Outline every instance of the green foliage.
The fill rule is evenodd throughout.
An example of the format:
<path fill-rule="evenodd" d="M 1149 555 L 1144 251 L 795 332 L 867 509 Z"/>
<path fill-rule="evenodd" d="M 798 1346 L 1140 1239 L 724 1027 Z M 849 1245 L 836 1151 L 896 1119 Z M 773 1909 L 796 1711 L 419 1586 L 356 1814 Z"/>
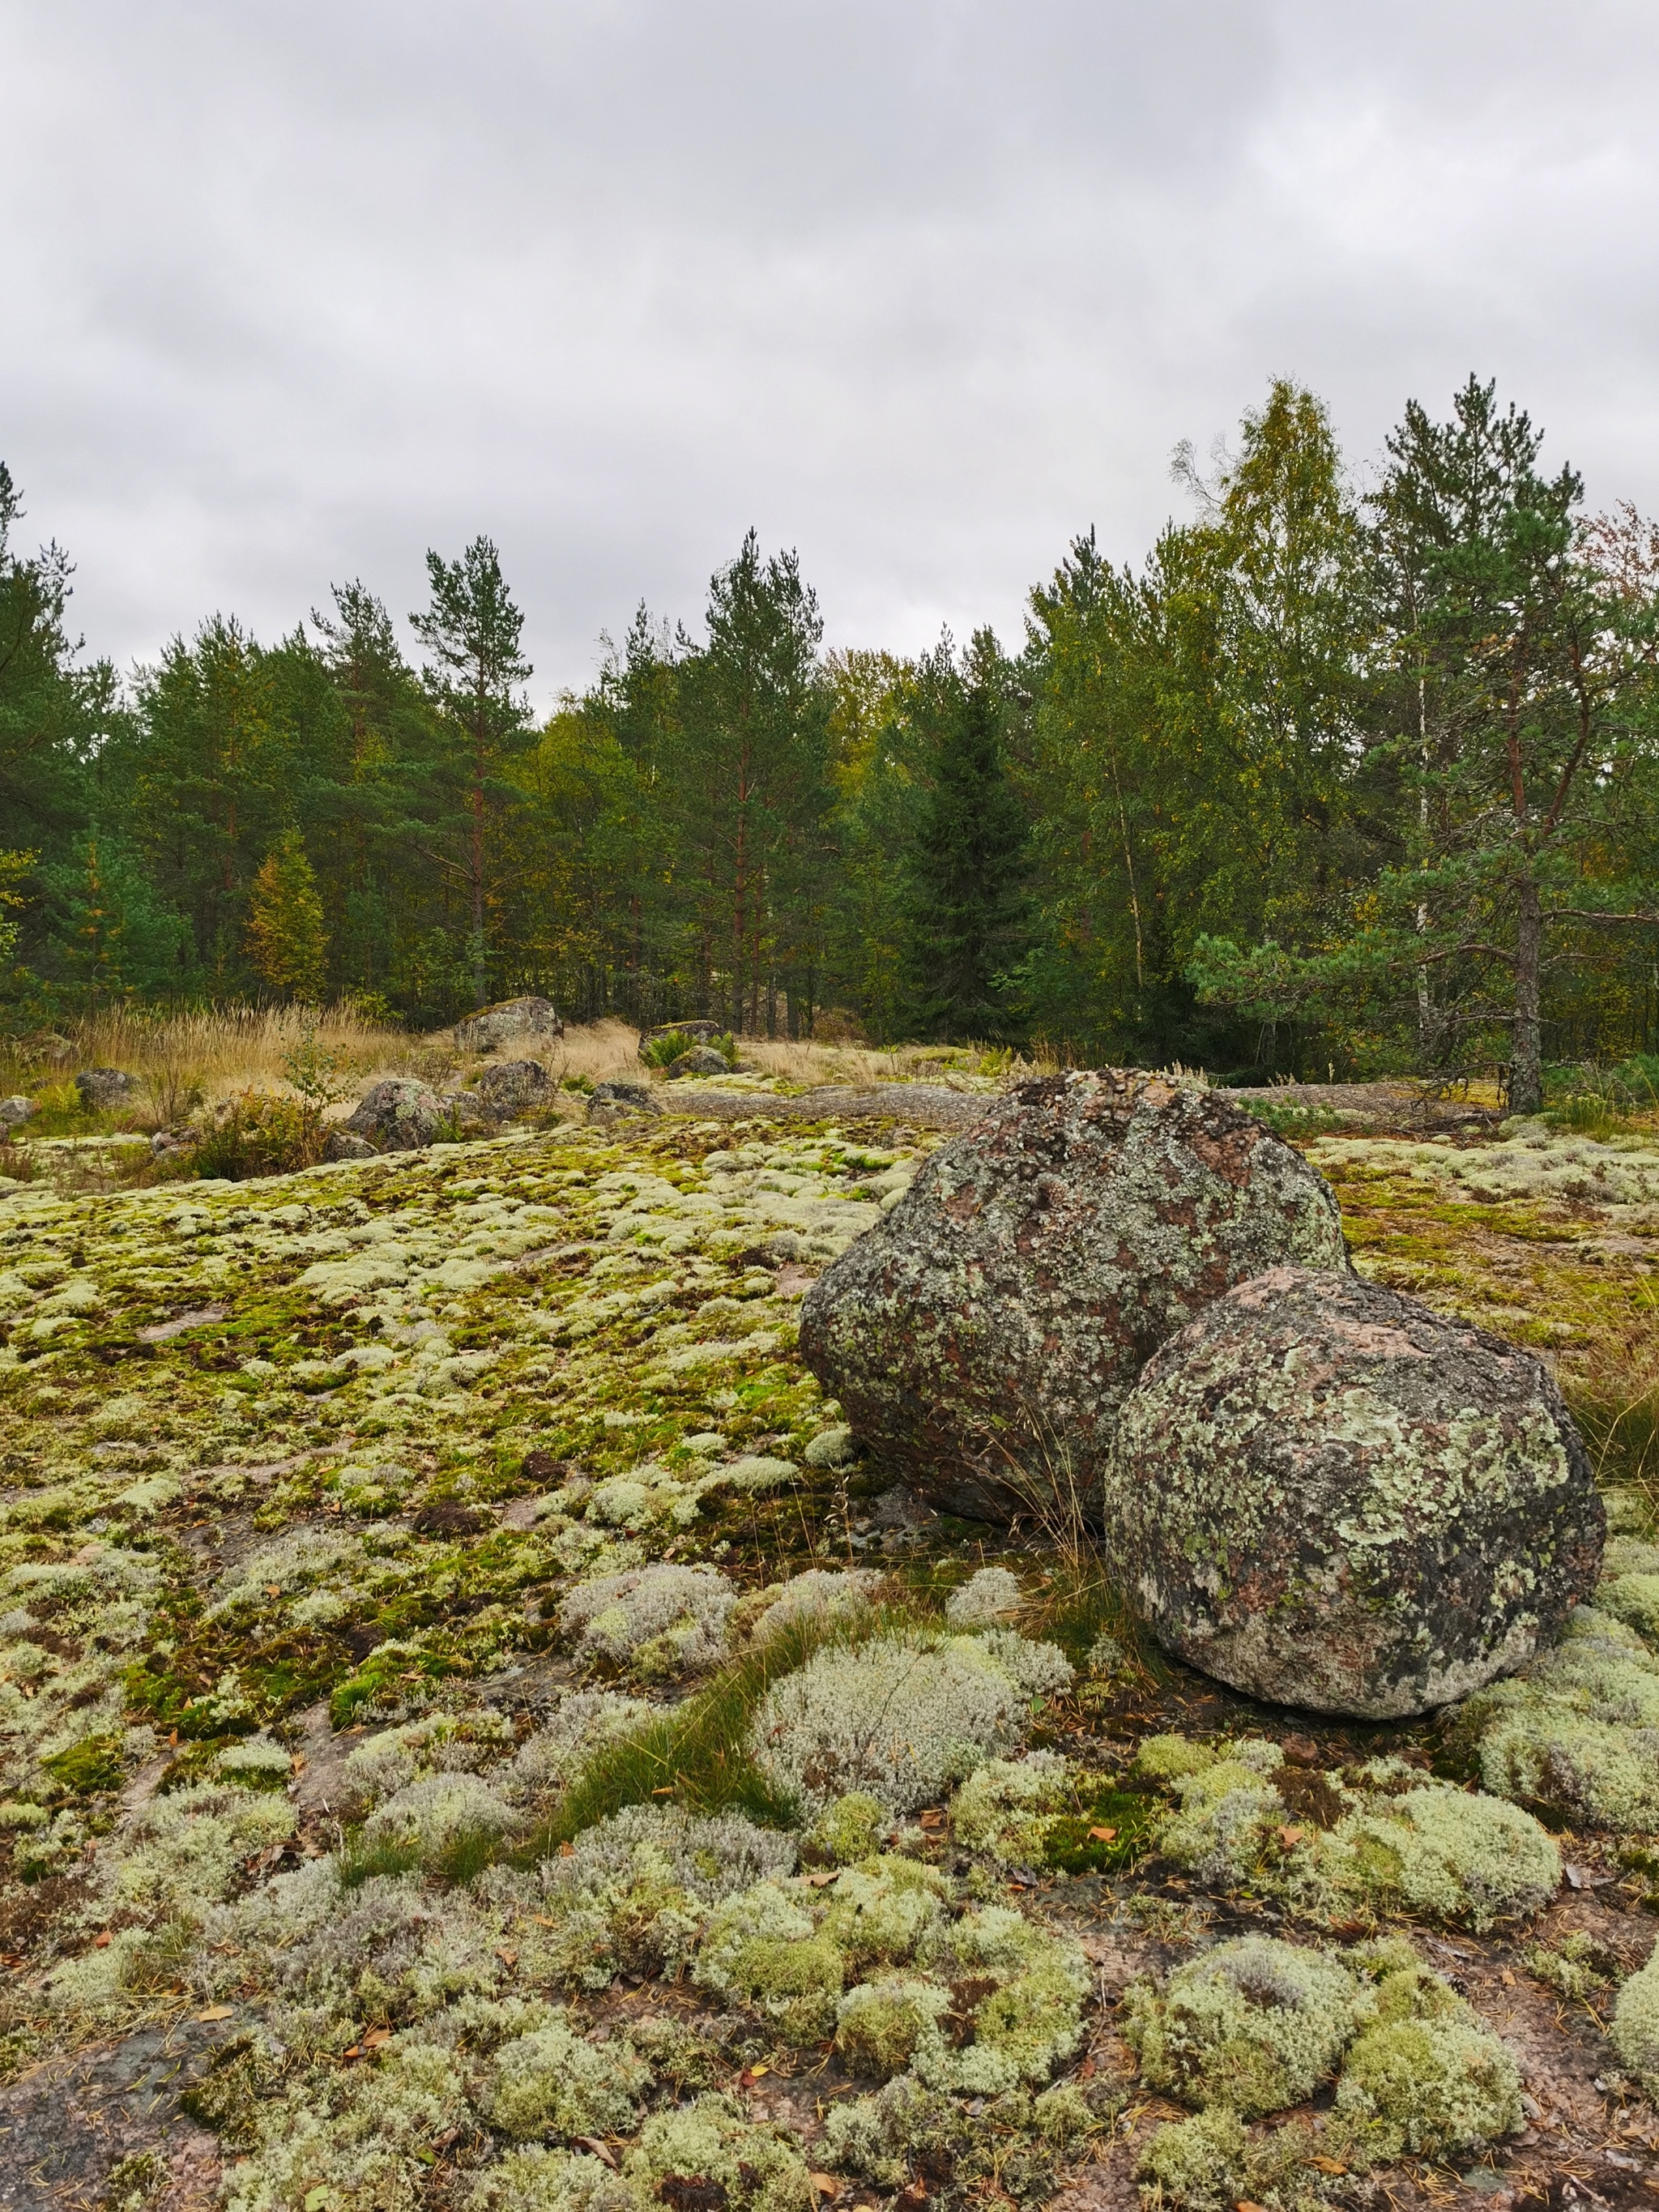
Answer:
<path fill-rule="evenodd" d="M 180 1173 L 236 1181 L 292 1171 L 313 1163 L 319 1158 L 324 1133 L 319 1109 L 303 1099 L 296 1101 L 252 1091 L 232 1099 L 216 1119 L 204 1129 L 189 1156 L 179 1163 Z"/>
<path fill-rule="evenodd" d="M 247 951 L 263 983 L 284 997 L 315 1001 L 322 994 L 325 980 L 327 948 L 324 914 L 315 875 L 298 830 L 289 830 L 270 848 L 252 882 L 246 931 Z"/>

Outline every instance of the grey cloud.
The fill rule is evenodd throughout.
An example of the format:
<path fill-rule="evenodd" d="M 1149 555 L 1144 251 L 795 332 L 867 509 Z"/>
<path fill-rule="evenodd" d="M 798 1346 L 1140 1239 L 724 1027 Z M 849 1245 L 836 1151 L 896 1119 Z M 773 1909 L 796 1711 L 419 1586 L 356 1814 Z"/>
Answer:
<path fill-rule="evenodd" d="M 769 544 L 798 544 L 836 640 L 915 648 L 945 622 L 1018 635 L 1024 592 L 1091 521 L 1115 556 L 1139 556 L 1170 508 L 1170 447 L 1228 430 L 1281 372 L 1321 391 L 1356 462 L 1376 452 L 1408 392 L 1439 404 L 1471 368 L 1498 375 L 1588 471 L 1592 497 L 1655 502 L 1656 17 L 1637 4 L 1340 0 L 915 0 L 907 6 L 751 0 L 417 0 L 0 2 L 9 119 L 0 223 L 0 450 L 27 490 L 32 521 L 79 560 L 77 614 L 93 644 L 125 660 L 221 607 L 275 635 L 347 574 L 362 574 L 400 615 L 422 599 L 422 554 L 489 531 L 527 612 L 539 700 L 589 677 L 599 630 L 625 624 L 635 602 L 695 617 L 708 574 L 753 520 Z"/>

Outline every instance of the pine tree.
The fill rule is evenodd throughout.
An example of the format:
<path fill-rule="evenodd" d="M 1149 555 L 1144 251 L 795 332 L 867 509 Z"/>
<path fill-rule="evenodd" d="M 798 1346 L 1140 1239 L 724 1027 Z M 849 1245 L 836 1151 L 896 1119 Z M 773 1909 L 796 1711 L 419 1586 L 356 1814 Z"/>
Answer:
<path fill-rule="evenodd" d="M 908 858 L 908 932 L 915 1020 L 922 1034 L 1012 1042 L 1021 1029 L 1011 974 L 1024 947 L 1024 898 L 1028 824 L 1010 778 L 1001 738 L 994 641 L 983 633 L 975 639 L 966 677 L 956 674 L 945 649 L 933 657 L 929 667 L 942 698 L 933 777 Z"/>
<path fill-rule="evenodd" d="M 327 942 L 316 877 L 298 830 L 289 830 L 271 847 L 253 882 L 246 935 L 247 951 L 263 981 L 272 989 L 295 999 L 314 1001 L 321 996 L 325 979 Z"/>
<path fill-rule="evenodd" d="M 40 869 L 52 926 L 44 965 L 98 1001 L 177 989 L 184 980 L 188 933 L 183 918 L 157 895 L 140 854 L 128 839 L 91 826 L 70 860 Z"/>

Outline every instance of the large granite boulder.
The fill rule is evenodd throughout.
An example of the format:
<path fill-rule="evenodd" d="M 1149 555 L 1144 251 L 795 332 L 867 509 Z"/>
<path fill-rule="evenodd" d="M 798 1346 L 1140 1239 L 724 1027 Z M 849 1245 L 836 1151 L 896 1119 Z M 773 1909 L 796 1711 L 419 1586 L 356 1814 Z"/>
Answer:
<path fill-rule="evenodd" d="M 125 1105 L 137 1090 L 137 1081 L 131 1073 L 115 1068 L 97 1068 L 81 1071 L 74 1079 L 82 1109 L 90 1112 L 108 1110 Z"/>
<path fill-rule="evenodd" d="M 497 1063 L 483 1071 L 476 1085 L 488 1112 L 502 1121 L 546 1103 L 555 1092 L 552 1081 L 543 1065 L 532 1058 Z"/>
<path fill-rule="evenodd" d="M 462 1051 L 480 1054 L 493 1052 L 514 1037 L 529 1036 L 555 1037 L 563 1035 L 564 1025 L 551 1001 L 539 996 L 527 995 L 493 1004 L 455 1024 L 453 1034 L 456 1047 Z"/>
<path fill-rule="evenodd" d="M 379 1152 L 416 1149 L 428 1145 L 447 1121 L 445 1104 L 429 1086 L 413 1079 L 390 1078 L 374 1085 L 340 1127 L 363 1139 Z"/>
<path fill-rule="evenodd" d="M 1206 1672 L 1263 1700 L 1376 1719 L 1411 1716 L 1462 1697 L 1519 1666 L 1556 1638 L 1571 1607 L 1594 1589 L 1606 1524 L 1586 1453 L 1549 1374 L 1537 1357 L 1350 1273 L 1278 1267 L 1228 1292 L 1155 1353 L 1122 1405 L 1103 1502 L 1113 1573 L 1159 1643 Z"/>
<path fill-rule="evenodd" d="M 1109 1070 L 1042 1078 L 1019 1086 L 927 1162 L 903 1197 L 826 1271 L 805 1297 L 800 1327 L 801 1353 L 870 1453 L 947 1510 L 1005 1521 L 1037 1499 L 1097 1509 L 1103 1455 L 1121 1401 L 1152 1351 L 1228 1288 L 1282 1261 L 1337 1269 L 1346 1266 L 1338 1206 L 1323 1177 L 1259 1122 L 1218 1094 L 1134 1073 Z"/>

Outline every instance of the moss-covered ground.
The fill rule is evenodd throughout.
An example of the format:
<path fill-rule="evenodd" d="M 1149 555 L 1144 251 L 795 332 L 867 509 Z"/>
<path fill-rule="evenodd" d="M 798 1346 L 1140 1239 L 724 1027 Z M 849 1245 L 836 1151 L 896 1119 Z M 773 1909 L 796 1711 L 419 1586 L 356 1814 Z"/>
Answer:
<path fill-rule="evenodd" d="M 0 2203 L 337 2212 L 504 2206 L 718 2212 L 923 2203 L 1219 2203 L 1650 2202 L 1659 2120 L 1604 2030 L 1659 1928 L 1659 1810 L 1599 1826 L 1554 1750 L 1526 1765 L 1525 1747 L 1604 1718 L 1619 1644 L 1620 1758 L 1658 1770 L 1659 1667 L 1644 1644 L 1659 1142 L 1514 1127 L 1484 1142 L 1319 1134 L 1299 1139 L 1336 1186 L 1359 1267 L 1550 1357 L 1617 1492 L 1623 1581 L 1592 1656 L 1540 1706 L 1398 1729 L 1339 1728 L 1255 1707 L 1136 1647 L 1100 1563 L 1077 1571 L 1010 1534 L 947 1521 L 861 1468 L 794 1347 L 799 1302 L 811 1278 L 898 1196 L 937 1135 L 895 1122 L 702 1120 L 685 1113 L 536 1130 L 262 1181 L 124 1190 L 60 1172 L 0 1191 Z M 1333 1984 L 1360 1992 L 1316 2052 L 1302 2104 L 1153 2140 L 1194 2112 L 1151 2084 L 1124 2027 L 1164 2014 L 1172 1977 L 1225 1939 L 1267 1936 L 1350 1960 Z M 844 1649 L 847 1681 L 946 1685 L 949 1726 L 922 1703 L 873 1747 L 849 1714 L 842 1749 L 878 1791 L 822 1814 L 796 1796 L 801 1759 L 756 1731 L 779 1682 Z M 1521 2081 L 1520 2129 L 1492 2140 L 1398 2103 L 1389 2033 L 1421 2069 L 1443 2045 L 1461 2080 L 1497 2035 Z M 1446 1985 L 1376 2020 L 1355 1946 L 1392 1932 Z M 945 1602 L 988 1562 L 1012 1570 L 1020 1609 L 995 1626 Z M 927 1772 L 929 1802 L 881 1803 L 882 1777 Z M 1267 1984 L 1227 2003 L 1295 2008 Z M 1482 2112 L 1510 2112 L 1498 2060 Z"/>

